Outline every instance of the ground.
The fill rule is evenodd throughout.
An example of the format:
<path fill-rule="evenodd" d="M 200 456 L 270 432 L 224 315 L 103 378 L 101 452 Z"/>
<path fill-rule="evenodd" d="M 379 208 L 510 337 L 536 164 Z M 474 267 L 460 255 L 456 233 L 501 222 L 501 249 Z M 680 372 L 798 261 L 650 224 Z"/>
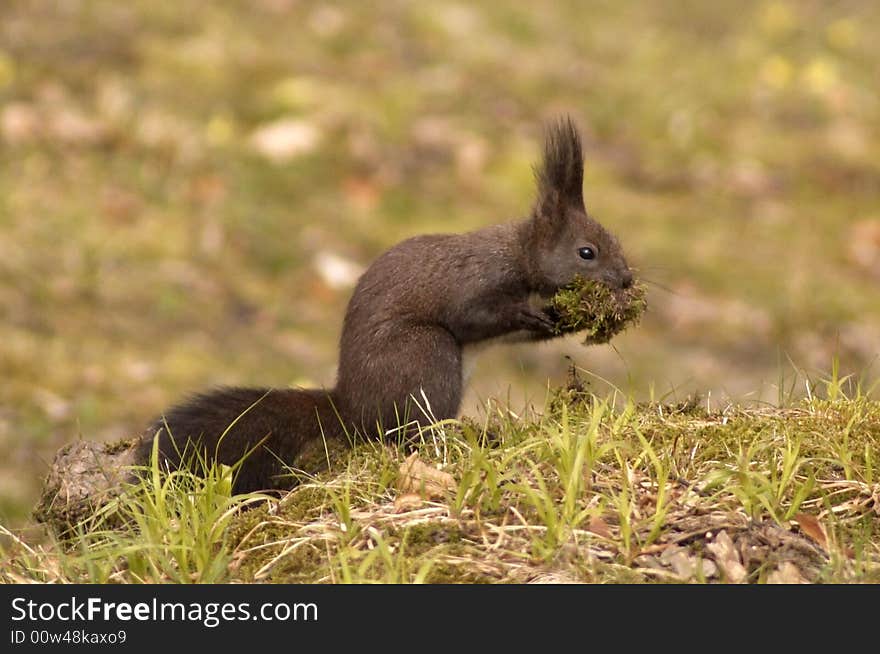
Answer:
<path fill-rule="evenodd" d="M 278 499 L 257 495 L 231 497 L 228 471 L 213 468 L 205 479 L 179 473 L 165 479 L 157 473 L 58 540 L 32 547 L 19 539 L 7 552 L 3 576 L 6 581 L 358 583 L 615 583 L 807 583 L 880 582 L 880 485 L 875 464 L 880 438 L 880 404 L 862 397 L 846 398 L 834 378 L 816 384 L 817 397 L 787 407 L 744 410 L 733 406 L 715 407 L 696 399 L 675 405 L 637 404 L 620 397 L 599 398 L 574 375 L 540 414 L 516 415 L 500 406 L 483 425 L 468 421 L 425 430 L 421 447 L 411 454 L 389 444 L 359 443 L 353 449 L 317 447 L 330 469 L 316 476 L 299 474 L 299 485 Z"/>

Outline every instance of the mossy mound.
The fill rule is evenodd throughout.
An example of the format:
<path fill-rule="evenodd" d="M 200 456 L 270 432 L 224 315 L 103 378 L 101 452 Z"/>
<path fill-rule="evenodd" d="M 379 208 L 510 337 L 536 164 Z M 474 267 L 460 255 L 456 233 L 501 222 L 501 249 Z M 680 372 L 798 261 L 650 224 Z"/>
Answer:
<path fill-rule="evenodd" d="M 122 494 L 127 485 L 139 481 L 135 470 L 149 464 L 135 459 L 140 436 L 110 443 L 81 440 L 65 445 L 56 454 L 44 483 L 40 498 L 32 514 L 37 521 L 46 524 L 58 537 L 72 534 L 80 523 L 89 518 Z M 327 471 L 330 467 L 346 460 L 349 456 L 350 445 L 342 439 L 329 439 L 325 441 L 315 439 L 306 443 L 287 473 L 276 478 L 276 490 L 286 490 Z M 196 475 L 204 476 L 207 472 L 201 462 L 193 462 L 192 466 Z"/>
<path fill-rule="evenodd" d="M 556 293 L 550 301 L 550 307 L 556 318 L 556 329 L 558 334 L 567 334 L 585 332 L 584 344 L 600 344 L 605 343 L 629 326 L 637 323 L 647 307 L 646 292 L 645 286 L 637 281 L 627 289 L 613 289 L 603 283 L 576 276 L 573 282 Z"/>
<path fill-rule="evenodd" d="M 490 421 L 486 426 L 496 436 L 491 443 L 472 423 L 458 433 L 438 432 L 419 449 L 417 461 L 454 482 L 443 497 L 425 498 L 402 483 L 401 472 L 414 469 L 406 451 L 371 442 L 340 449 L 337 461 L 330 444 L 314 444 L 315 464 L 331 462 L 331 470 L 309 478 L 281 499 L 260 494 L 234 497 L 218 473 L 204 483 L 184 475 L 158 488 L 148 484 L 120 498 L 120 524 L 108 525 L 105 519 L 76 526 L 76 539 L 8 551 L 0 566 L 0 582 L 81 583 L 201 582 L 270 583 L 787 583 L 877 583 L 880 579 L 880 524 L 875 452 L 880 448 L 880 403 L 862 396 L 849 400 L 833 389 L 835 400 L 813 398 L 784 408 L 744 407 L 694 398 L 673 405 L 646 403 L 594 395 L 574 374 L 549 411 Z M 65 454 L 62 469 L 89 471 L 108 454 L 102 447 L 83 444 Z M 54 503 L 73 498 L 79 491 L 67 484 L 55 486 Z"/>
<path fill-rule="evenodd" d="M 33 513 L 36 520 L 46 524 L 58 535 L 70 533 L 78 523 L 92 515 L 98 509 L 120 495 L 124 487 L 124 482 L 132 481 L 131 468 L 138 439 L 134 438 L 112 443 L 103 443 L 81 440 L 66 445 L 57 452 L 45 481 L 40 499 Z"/>

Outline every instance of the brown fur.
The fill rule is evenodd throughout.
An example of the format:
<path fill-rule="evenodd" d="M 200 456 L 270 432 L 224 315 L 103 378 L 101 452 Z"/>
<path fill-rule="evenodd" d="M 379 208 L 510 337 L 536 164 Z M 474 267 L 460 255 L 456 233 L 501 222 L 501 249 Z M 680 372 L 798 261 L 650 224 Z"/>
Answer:
<path fill-rule="evenodd" d="M 258 447 L 243 464 L 235 485 L 238 492 L 273 486 L 285 463 L 290 465 L 305 442 L 324 436 L 338 438 L 345 434 L 369 438 L 394 438 L 411 434 L 414 426 L 457 416 L 462 396 L 462 347 L 501 336 L 514 335 L 525 341 L 554 338 L 553 320 L 546 310 L 533 308 L 530 298 L 535 292 L 547 298 L 577 275 L 627 287 L 633 278 L 616 239 L 587 214 L 582 196 L 583 164 L 581 141 L 570 119 L 562 119 L 548 130 L 542 164 L 537 170 L 538 197 L 530 217 L 522 221 L 492 226 L 469 233 L 419 236 L 400 243 L 381 255 L 359 279 L 344 318 L 337 383 L 332 391 L 278 390 L 268 391 L 249 389 L 223 389 L 199 396 L 171 410 L 146 432 L 142 449 L 145 457 L 154 433 L 160 432 L 160 450 L 171 468 L 181 463 L 175 449 L 195 438 L 206 453 L 229 465 L 254 446 Z M 599 255 L 589 262 L 580 257 L 577 250 L 586 244 L 596 249 Z M 219 440 L 229 424 L 256 401 L 255 405 Z"/>

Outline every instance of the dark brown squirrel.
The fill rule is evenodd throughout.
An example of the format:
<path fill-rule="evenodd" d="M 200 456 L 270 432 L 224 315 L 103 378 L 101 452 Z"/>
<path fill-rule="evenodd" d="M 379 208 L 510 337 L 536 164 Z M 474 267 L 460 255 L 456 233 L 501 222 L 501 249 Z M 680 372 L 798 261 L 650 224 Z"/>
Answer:
<path fill-rule="evenodd" d="M 411 434 L 417 425 L 457 417 L 463 391 L 462 362 L 464 348 L 503 336 L 508 341 L 538 341 L 556 337 L 551 309 L 534 304 L 536 294 L 545 300 L 578 275 L 624 289 L 632 284 L 633 276 L 616 239 L 587 213 L 583 198 L 583 157 L 580 135 L 568 116 L 548 126 L 541 165 L 536 170 L 538 196 L 529 218 L 461 234 L 423 235 L 403 241 L 382 254 L 359 279 L 344 318 L 336 387 L 326 390 L 225 388 L 209 391 L 171 409 L 145 432 L 138 447 L 138 461 L 147 462 L 156 433 L 163 464 L 175 469 L 189 446 L 196 442 L 202 455 L 232 466 L 250 451 L 238 470 L 233 490 L 241 492 L 292 486 L 287 467 L 308 442 L 323 438 L 382 438 L 394 431 Z"/>

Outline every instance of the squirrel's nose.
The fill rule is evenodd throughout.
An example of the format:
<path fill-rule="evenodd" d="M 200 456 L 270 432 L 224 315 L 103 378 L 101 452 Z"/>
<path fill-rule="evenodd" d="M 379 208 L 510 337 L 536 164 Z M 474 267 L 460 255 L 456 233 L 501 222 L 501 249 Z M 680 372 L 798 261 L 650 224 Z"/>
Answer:
<path fill-rule="evenodd" d="M 620 284 L 621 288 L 626 289 L 631 287 L 634 280 L 632 272 L 627 270 L 621 274 L 620 279 Z"/>

